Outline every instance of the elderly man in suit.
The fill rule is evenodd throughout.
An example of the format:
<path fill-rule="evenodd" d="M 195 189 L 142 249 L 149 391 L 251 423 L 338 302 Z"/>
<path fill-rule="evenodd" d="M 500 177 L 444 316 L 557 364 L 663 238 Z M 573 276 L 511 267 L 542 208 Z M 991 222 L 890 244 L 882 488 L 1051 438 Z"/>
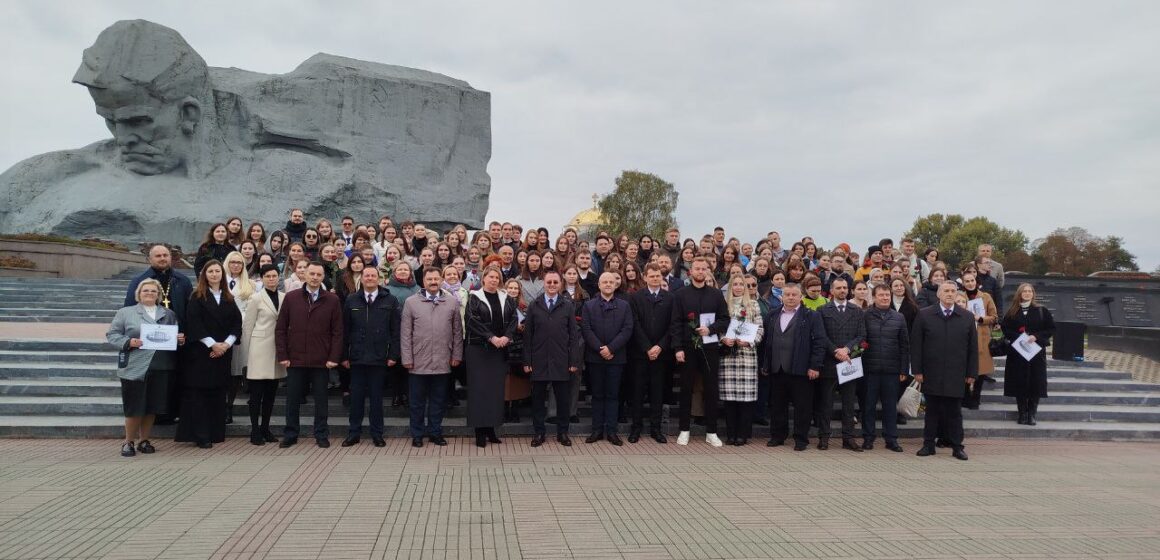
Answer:
<path fill-rule="evenodd" d="M 386 289 L 380 289 L 378 268 L 366 266 L 361 273 L 361 289 L 348 296 L 343 308 L 344 326 L 344 358 L 342 365 L 351 371 L 351 399 L 348 434 L 342 443 L 343 448 L 360 443 L 366 401 L 369 400 L 369 425 L 374 447 L 384 447 L 383 393 L 389 367 L 396 365 L 400 358 L 399 324 L 400 320 L 400 304 Z"/>
<path fill-rule="evenodd" d="M 556 425 L 557 441 L 563 446 L 572 446 L 569 434 L 569 421 L 572 387 L 582 363 L 582 351 L 579 327 L 575 319 L 579 306 L 561 294 L 562 280 L 559 272 L 549 271 L 544 276 L 544 294 L 529 305 L 524 325 L 523 344 L 524 371 L 531 375 L 533 406 L 533 426 L 535 434 L 531 442 L 531 447 L 539 447 L 544 443 L 546 430 L 545 419 L 547 412 L 546 398 L 549 386 L 555 396 L 557 406 Z"/>
<path fill-rule="evenodd" d="M 826 335 L 826 353 L 820 378 L 814 386 L 814 397 L 815 417 L 819 435 L 818 450 L 828 449 L 831 432 L 830 422 L 833 409 L 835 387 L 840 392 L 842 407 L 842 448 L 860 453 L 863 449 L 855 441 L 856 385 L 853 381 L 842 384 L 838 384 L 837 364 L 850 361 L 851 353 L 858 349 L 866 339 L 866 329 L 863 312 L 859 307 L 848 303 L 849 286 L 845 277 L 835 277 L 831 284 L 831 300 L 819 310 Z"/>
<path fill-rule="evenodd" d="M 812 417 L 813 383 L 820 377 L 826 346 L 826 336 L 820 315 L 801 305 L 802 290 L 799 284 L 787 284 L 783 290 L 781 305 L 773 307 L 765 319 L 764 334 L 759 355 L 759 371 L 770 376 L 770 439 L 766 446 L 775 447 L 782 445 L 789 434 L 788 406 L 792 400 L 794 408 L 793 436 L 795 441 L 794 451 L 804 451 L 809 445 L 808 435 Z"/>
<path fill-rule="evenodd" d="M 914 322 L 911 334 L 912 369 L 916 380 L 920 383 L 927 403 L 924 430 L 924 446 L 917 452 L 918 456 L 935 455 L 935 438 L 942 433 L 948 439 L 956 459 L 968 460 L 963 445 L 963 429 L 961 407 L 964 385 L 971 386 L 977 378 L 978 362 L 976 323 L 972 313 L 955 305 L 954 300 L 957 289 L 954 281 L 940 284 L 937 293 L 939 303 L 920 310 Z"/>

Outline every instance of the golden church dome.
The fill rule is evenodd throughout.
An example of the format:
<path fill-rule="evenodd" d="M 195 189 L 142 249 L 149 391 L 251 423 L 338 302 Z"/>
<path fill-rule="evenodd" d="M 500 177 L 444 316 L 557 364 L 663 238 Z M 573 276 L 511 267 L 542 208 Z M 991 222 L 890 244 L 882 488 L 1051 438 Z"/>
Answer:
<path fill-rule="evenodd" d="M 596 230 L 603 226 L 603 217 L 598 207 L 598 195 L 593 194 L 592 198 L 593 202 L 593 206 L 578 213 L 566 224 L 565 229 L 570 228 L 576 229 L 581 238 L 586 239 L 595 235 Z"/>

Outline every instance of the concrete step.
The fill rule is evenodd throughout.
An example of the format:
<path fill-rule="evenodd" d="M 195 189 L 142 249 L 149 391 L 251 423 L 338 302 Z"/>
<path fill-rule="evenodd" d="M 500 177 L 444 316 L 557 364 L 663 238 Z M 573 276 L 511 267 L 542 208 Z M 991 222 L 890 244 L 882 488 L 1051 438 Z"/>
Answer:
<path fill-rule="evenodd" d="M 49 299 L 42 297 L 0 298 L 0 309 L 41 309 L 74 310 L 81 308 L 108 310 L 115 311 L 123 307 L 123 297 L 107 297 L 99 296 L 91 298 L 78 298 L 74 300 L 69 300 L 57 298 Z"/>
<path fill-rule="evenodd" d="M 68 378 L 105 379 L 116 379 L 116 363 L 96 365 L 90 364 L 75 364 L 64 362 L 10 362 L 8 363 L 0 363 L 0 379 L 46 379 L 60 377 Z"/>
<path fill-rule="evenodd" d="M 1054 391 L 1049 387 L 1049 398 L 1042 401 L 1057 404 L 1077 404 L 1091 407 L 1108 405 L 1113 406 L 1121 405 L 1138 406 L 1160 406 L 1160 392 L 1085 391 Z M 1004 397 L 1001 392 L 995 392 L 989 393 L 984 391 L 981 401 L 984 405 L 993 403 L 997 404 L 1014 402 L 1011 397 Z"/>
<path fill-rule="evenodd" d="M 22 363 L 32 363 L 51 362 L 77 364 L 105 365 L 116 363 L 118 352 L 113 350 L 111 345 L 105 344 L 106 351 L 56 351 L 50 352 L 42 351 L 0 350 L 0 364 L 17 362 Z"/>
<path fill-rule="evenodd" d="M 0 339 L 0 350 L 14 350 L 32 352 L 67 352 L 71 351 L 96 352 L 109 350 L 113 348 L 104 340 L 47 339 Z"/>
<path fill-rule="evenodd" d="M 0 322 L 17 323 L 92 323 L 107 324 L 111 322 L 113 315 L 90 315 L 66 317 L 52 317 L 36 316 L 10 315 L 0 312 Z"/>
<path fill-rule="evenodd" d="M 967 420 L 964 425 L 968 448 L 971 438 L 1051 438 L 1081 440 L 1160 440 L 1160 425 L 1153 423 L 1058 422 L 1044 421 L 1035 426 L 1025 426 L 1006 421 Z M 14 438 L 123 438 L 123 418 L 115 416 L 77 416 L 0 416 L 0 437 Z M 450 437 L 471 436 L 474 430 L 466 425 L 465 418 L 447 418 L 444 423 L 444 434 Z M 386 437 L 409 437 L 408 419 L 391 417 L 384 421 Z M 496 432 L 501 436 L 530 436 L 533 432 L 530 422 L 499 426 Z M 331 417 L 329 422 L 331 443 L 336 447 L 346 433 L 346 418 Z M 225 428 L 229 437 L 247 437 L 250 429 L 247 418 L 235 418 L 235 423 Z M 912 421 L 907 425 L 899 427 L 900 438 L 916 438 L 922 436 L 922 420 Z M 154 429 L 154 443 L 163 442 L 167 447 L 175 431 L 174 426 L 159 426 Z M 300 445 L 312 445 L 310 416 L 302 416 Z M 754 426 L 754 438 L 750 445 L 762 445 L 769 433 L 766 427 Z M 280 437 L 285 419 L 274 415 L 271 423 L 273 432 Z M 572 426 L 572 435 L 589 433 L 590 423 L 582 422 Z M 698 444 L 704 440 L 704 427 L 694 427 L 692 433 Z M 677 428 L 671 422 L 665 429 L 672 445 Z M 835 439 L 840 439 L 840 423 L 832 424 Z M 364 445 L 370 445 L 364 424 Z M 621 424 L 619 432 L 626 433 L 628 427 Z M 829 453 L 841 453 L 840 449 L 832 448 Z"/>
<path fill-rule="evenodd" d="M 62 318 L 68 318 L 76 316 L 106 316 L 111 320 L 115 314 L 116 309 L 102 309 L 89 307 L 74 309 L 49 309 L 18 307 L 4 307 L 0 309 L 0 314 L 11 316 L 59 317 Z"/>
<path fill-rule="evenodd" d="M 1058 367 L 1091 367 L 1100 368 L 1104 367 L 1103 362 L 1093 361 L 1077 361 L 1059 360 L 1048 358 L 1047 365 L 1049 368 Z M 1001 370 L 1004 366 L 1006 361 L 1006 357 L 995 357 L 994 362 L 997 369 Z"/>
<path fill-rule="evenodd" d="M 87 397 L 120 397 L 120 384 L 117 379 L 68 378 L 59 377 L 47 379 L 0 379 L 0 395 Z"/>
<path fill-rule="evenodd" d="M 1147 392 L 1160 390 L 1160 385 L 1119 379 L 1100 379 L 1054 376 L 1049 372 L 1048 377 L 1048 390 L 1049 394 L 1053 391 L 1109 391 L 1130 392 L 1134 391 Z M 987 386 L 990 390 L 1002 393 L 1004 386 L 1004 381 L 1000 378 L 993 384 Z"/>

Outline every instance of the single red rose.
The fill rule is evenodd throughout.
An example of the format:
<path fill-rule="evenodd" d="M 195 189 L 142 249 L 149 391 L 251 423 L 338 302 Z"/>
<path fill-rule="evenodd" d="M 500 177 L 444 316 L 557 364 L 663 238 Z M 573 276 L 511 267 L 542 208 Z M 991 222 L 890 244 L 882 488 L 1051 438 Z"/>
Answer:
<path fill-rule="evenodd" d="M 745 318 L 746 316 L 746 311 L 747 310 L 743 309 L 740 312 L 740 317 Z"/>
<path fill-rule="evenodd" d="M 581 316 L 577 315 L 576 317 L 575 315 L 575 319 L 577 322 L 581 322 L 582 320 Z"/>
<path fill-rule="evenodd" d="M 691 312 L 690 311 L 687 315 L 688 320 L 692 320 L 695 319 L 695 313 Z"/>
<path fill-rule="evenodd" d="M 869 346 L 868 342 L 864 341 L 860 343 L 860 347 L 864 350 L 869 348 Z"/>
<path fill-rule="evenodd" d="M 1018 332 L 1023 333 L 1027 332 L 1026 331 L 1025 327 L 1021 326 L 1020 328 L 1019 326 Z"/>

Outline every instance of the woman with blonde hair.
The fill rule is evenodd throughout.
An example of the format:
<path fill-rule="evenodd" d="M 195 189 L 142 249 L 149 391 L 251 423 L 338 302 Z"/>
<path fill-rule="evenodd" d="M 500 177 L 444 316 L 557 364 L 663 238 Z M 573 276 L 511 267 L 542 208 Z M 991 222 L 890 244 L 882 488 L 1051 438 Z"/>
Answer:
<path fill-rule="evenodd" d="M 135 292 L 136 304 L 119 309 L 106 333 L 106 340 L 125 357 L 119 361 L 118 367 L 124 416 L 125 440 L 120 450 L 123 457 L 133 457 L 139 452 L 147 454 L 156 452 L 149 438 L 156 414 L 168 414 L 168 396 L 170 383 L 177 382 L 172 377 L 177 368 L 176 351 L 142 350 L 141 328 L 145 324 L 178 325 L 175 312 L 158 303 L 164 290 L 158 280 L 148 278 L 141 281 Z M 178 345 L 185 344 L 184 334 L 178 333 Z"/>
<path fill-rule="evenodd" d="M 226 284 L 244 321 L 248 305 L 257 290 L 245 268 L 244 256 L 240 252 L 234 251 L 225 258 Z M 226 424 L 233 424 L 233 407 L 236 396 L 244 378 L 247 361 L 246 355 L 248 348 L 244 345 L 239 345 L 233 352 L 230 383 L 227 391 Z"/>
<path fill-rule="evenodd" d="M 1002 319 L 1001 325 L 1004 337 L 1011 343 L 1026 334 L 1028 341 L 1039 345 L 1041 349 L 1030 361 L 1013 349 L 1007 354 L 1004 378 L 1004 396 L 1015 398 L 1018 406 L 1019 418 L 1017 423 L 1033 426 L 1037 424 L 1036 417 L 1039 400 L 1047 397 L 1046 349 L 1055 330 L 1055 325 L 1051 311 L 1035 302 L 1035 289 L 1030 283 L 1023 283 L 1018 286 L 1011 304 Z"/>
<path fill-rule="evenodd" d="M 746 327 L 756 330 L 756 339 L 751 343 L 740 339 L 736 330 L 730 330 L 720 339 L 725 351 L 720 362 L 719 397 L 724 406 L 727 441 L 727 445 L 744 446 L 752 435 L 752 409 L 757 400 L 758 382 L 758 359 L 755 347 L 761 340 L 763 334 L 762 315 L 758 303 L 751 298 L 746 283 L 746 276 L 737 273 L 728 280 L 728 293 L 726 298 L 731 322 L 744 323 Z"/>

